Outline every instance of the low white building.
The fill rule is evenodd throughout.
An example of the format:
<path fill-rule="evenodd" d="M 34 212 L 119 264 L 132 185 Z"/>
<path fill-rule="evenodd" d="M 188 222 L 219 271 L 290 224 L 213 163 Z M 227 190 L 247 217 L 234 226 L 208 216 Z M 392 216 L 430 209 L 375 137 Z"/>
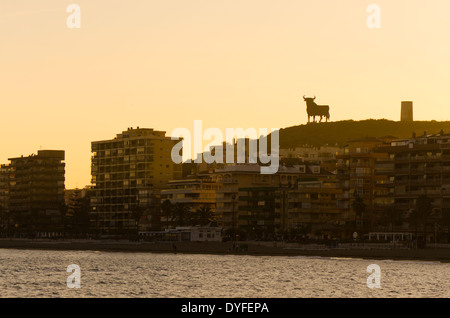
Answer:
<path fill-rule="evenodd" d="M 178 227 L 174 230 L 181 232 L 181 240 L 184 241 L 198 242 L 201 241 L 218 241 L 218 242 L 222 241 L 222 235 L 221 237 L 222 228 L 218 227 L 206 226 L 192 226 L 188 227 Z"/>
<path fill-rule="evenodd" d="M 200 242 L 207 241 L 222 242 L 222 228 L 214 226 L 206 225 L 208 226 L 196 226 L 178 227 L 174 229 L 166 229 L 165 231 L 145 232 L 140 232 L 139 234 L 141 238 L 152 241 L 169 241 Z"/>

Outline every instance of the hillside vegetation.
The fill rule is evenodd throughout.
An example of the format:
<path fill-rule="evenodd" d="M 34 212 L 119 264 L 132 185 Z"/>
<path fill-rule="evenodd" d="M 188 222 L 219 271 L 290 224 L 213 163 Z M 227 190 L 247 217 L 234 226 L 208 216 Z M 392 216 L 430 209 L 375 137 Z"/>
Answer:
<path fill-rule="evenodd" d="M 344 146 L 348 141 L 360 138 L 369 137 L 374 137 L 393 136 L 399 138 L 410 138 L 414 131 L 417 136 L 423 135 L 425 131 L 428 134 L 436 134 L 443 130 L 446 134 L 450 133 L 450 121 L 439 122 L 437 121 L 424 121 L 404 122 L 394 121 L 383 119 L 378 120 L 370 119 L 369 120 L 355 121 L 351 120 L 334 122 L 312 123 L 280 129 L 280 148 L 292 148 L 307 145 L 317 146 L 332 145 Z"/>

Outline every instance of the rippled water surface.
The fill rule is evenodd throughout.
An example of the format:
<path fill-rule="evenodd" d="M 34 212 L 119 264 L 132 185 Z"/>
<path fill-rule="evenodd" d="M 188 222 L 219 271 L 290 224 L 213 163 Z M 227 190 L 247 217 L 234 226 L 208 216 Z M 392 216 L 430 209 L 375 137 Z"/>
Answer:
<path fill-rule="evenodd" d="M 152 297 L 177 298 L 194 297 L 233 298 L 237 297 L 250 298 L 268 297 L 275 298 L 331 297 L 335 298 L 368 297 L 450 297 L 450 264 L 429 262 L 305 257 L 167 254 L 102 252 L 86 251 L 53 251 L 0 249 L 0 283 L 1 297 Z M 81 289 L 71 289 L 67 287 L 66 281 L 69 274 L 66 270 L 69 264 L 78 264 L 81 270 Z M 366 270 L 369 264 L 378 264 L 381 269 L 381 289 L 369 289 L 366 282 L 370 274 Z"/>

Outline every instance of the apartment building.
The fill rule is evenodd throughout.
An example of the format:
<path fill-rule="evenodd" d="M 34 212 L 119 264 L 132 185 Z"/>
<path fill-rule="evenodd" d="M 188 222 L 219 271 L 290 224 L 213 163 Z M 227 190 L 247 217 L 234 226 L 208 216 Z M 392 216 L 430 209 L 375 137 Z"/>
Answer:
<path fill-rule="evenodd" d="M 92 187 L 93 191 L 91 201 L 92 212 L 90 217 L 94 228 L 103 235 L 128 233 L 136 228 L 136 224 L 139 220 L 139 215 L 145 214 L 150 222 L 158 222 L 158 205 L 160 201 L 160 190 L 165 188 L 170 180 L 179 179 L 182 175 L 182 169 L 180 164 L 175 164 L 171 158 L 171 152 L 174 145 L 180 141 L 173 140 L 162 131 L 158 131 L 148 128 L 140 128 L 136 129 L 130 128 L 117 135 L 114 139 L 92 142 L 91 148 L 93 153 L 91 163 Z"/>
<path fill-rule="evenodd" d="M 328 173 L 321 173 L 321 174 L 305 180 L 299 179 L 296 185 L 287 189 L 278 189 L 279 206 L 281 223 L 281 228 L 284 233 L 288 234 L 290 238 L 296 237 L 297 239 L 304 238 L 322 239 L 325 238 L 343 238 L 349 236 L 349 232 L 348 227 L 350 219 L 346 210 L 342 204 L 342 197 L 343 191 L 339 183 L 336 179 L 335 175 Z"/>
<path fill-rule="evenodd" d="M 10 164 L 1 166 L 2 209 L 7 209 L 7 223 L 8 233 L 17 236 L 33 237 L 40 236 L 62 236 L 64 231 L 63 222 L 63 215 L 65 172 L 65 152 L 60 150 L 39 150 L 37 154 L 33 154 L 26 157 L 9 158 Z"/>
<path fill-rule="evenodd" d="M 9 226 L 9 221 L 10 223 L 9 216 L 9 175 L 10 177 L 9 169 L 9 165 L 2 164 L 0 167 L 0 236 L 6 236 Z"/>
<path fill-rule="evenodd" d="M 214 172 L 218 184 L 216 209 L 219 225 L 230 231 L 240 231 L 251 237 L 266 238 L 288 228 L 287 213 L 282 202 L 283 191 L 289 191 L 296 186 L 300 180 L 320 180 L 332 174 L 322 170 L 320 165 L 297 165 L 290 167 L 281 166 L 276 174 L 266 175 L 260 173 L 260 166 L 256 164 L 227 166 Z"/>
<path fill-rule="evenodd" d="M 377 165 L 377 169 L 384 169 L 390 180 L 386 187 L 390 189 L 387 195 L 383 198 L 386 202 L 390 202 L 403 219 L 403 221 L 398 230 L 404 231 L 413 230 L 407 219 L 415 209 L 417 200 L 421 196 L 427 196 L 431 201 L 433 209 L 433 217 L 436 217 L 450 214 L 450 134 L 444 134 L 442 131 L 437 134 L 424 134 L 418 137 L 414 133 L 413 138 L 392 140 L 391 145 L 377 149 L 378 152 L 383 152 L 388 154 L 388 158 Z"/>
<path fill-rule="evenodd" d="M 173 180 L 169 181 L 166 188 L 161 190 L 161 203 L 168 199 L 173 205 L 180 204 L 185 205 L 191 213 L 196 213 L 200 209 L 205 208 L 209 209 L 215 216 L 216 206 L 216 193 L 218 185 L 213 174 L 199 174 L 195 175 L 189 176 L 181 180 Z M 161 224 L 166 224 L 166 227 L 175 227 L 176 221 L 174 225 L 169 219 L 168 221 L 169 216 L 163 216 L 161 220 Z"/>
<path fill-rule="evenodd" d="M 390 144 L 394 137 L 389 136 L 384 138 L 374 138 L 368 137 L 360 139 L 349 141 L 345 147 L 343 152 L 337 155 L 337 162 L 336 167 L 338 180 L 343 191 L 342 198 L 342 207 L 346 209 L 348 218 L 356 220 L 355 229 L 359 229 L 363 232 L 368 232 L 373 230 L 374 223 L 377 218 L 375 204 L 375 199 L 379 196 L 385 196 L 386 186 L 389 181 L 388 173 L 375 172 L 375 166 L 377 162 L 380 163 L 389 158 L 388 153 L 383 151 L 376 152 L 373 150 Z M 366 207 L 363 215 L 356 218 L 355 212 L 352 208 L 352 203 L 356 197 L 360 197 L 363 201 Z"/>

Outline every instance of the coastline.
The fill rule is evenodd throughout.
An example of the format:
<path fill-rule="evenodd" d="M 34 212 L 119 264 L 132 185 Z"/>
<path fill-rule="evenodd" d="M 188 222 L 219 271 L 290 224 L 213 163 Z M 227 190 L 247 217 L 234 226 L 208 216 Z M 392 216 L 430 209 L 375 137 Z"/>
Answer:
<path fill-rule="evenodd" d="M 55 241 L 51 240 L 9 239 L 0 239 L 0 249 L 50 250 L 83 251 L 125 252 L 136 253 L 163 253 L 194 254 L 242 255 L 257 256 L 298 256 L 352 258 L 396 260 L 426 261 L 441 262 L 450 262 L 450 248 L 435 248 L 431 247 L 418 249 L 377 248 L 373 248 L 369 245 L 364 248 L 316 248 L 312 246 L 308 248 L 288 246 L 279 242 L 238 242 L 236 243 L 248 248 L 243 250 L 233 251 L 233 242 L 175 242 L 176 248 L 176 253 L 173 248 L 173 242 L 139 242 L 117 241 L 73 240 L 59 240 Z"/>

